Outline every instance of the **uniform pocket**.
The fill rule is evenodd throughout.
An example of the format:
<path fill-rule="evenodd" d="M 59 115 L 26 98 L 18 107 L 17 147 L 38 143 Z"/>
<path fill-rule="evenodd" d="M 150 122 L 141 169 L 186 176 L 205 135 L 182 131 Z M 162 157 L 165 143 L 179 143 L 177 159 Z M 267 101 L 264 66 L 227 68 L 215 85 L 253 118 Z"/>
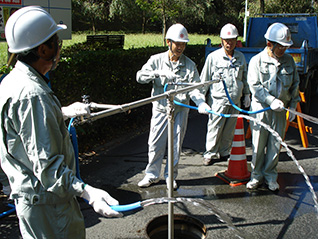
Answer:
<path fill-rule="evenodd" d="M 281 68 L 279 75 L 279 79 L 280 79 L 284 88 L 289 88 L 292 84 L 293 75 L 294 69 L 292 67 L 288 66 L 283 66 L 285 67 Z"/>
<path fill-rule="evenodd" d="M 243 77 L 244 67 L 243 65 L 238 65 L 240 66 L 236 66 L 235 69 L 236 73 L 235 71 L 236 80 L 240 80 L 241 81 Z"/>
<path fill-rule="evenodd" d="M 268 89 L 270 85 L 269 84 L 270 76 L 270 72 L 268 66 L 269 65 L 261 65 L 260 68 L 260 74 L 261 79 L 260 79 L 263 86 Z"/>

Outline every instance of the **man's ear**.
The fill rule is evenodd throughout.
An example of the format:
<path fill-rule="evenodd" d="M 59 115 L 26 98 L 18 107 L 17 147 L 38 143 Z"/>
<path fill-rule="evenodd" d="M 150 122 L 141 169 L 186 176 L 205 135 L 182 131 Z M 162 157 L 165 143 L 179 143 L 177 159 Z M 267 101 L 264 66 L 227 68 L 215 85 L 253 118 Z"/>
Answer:
<path fill-rule="evenodd" d="M 53 48 L 49 48 L 46 44 L 42 44 L 38 46 L 37 53 L 40 58 L 45 59 L 50 59 L 52 56 L 54 48 L 53 50 Z"/>
<path fill-rule="evenodd" d="M 37 51 L 38 56 L 42 58 L 46 55 L 46 51 L 45 46 L 46 45 L 42 44 L 38 46 Z"/>

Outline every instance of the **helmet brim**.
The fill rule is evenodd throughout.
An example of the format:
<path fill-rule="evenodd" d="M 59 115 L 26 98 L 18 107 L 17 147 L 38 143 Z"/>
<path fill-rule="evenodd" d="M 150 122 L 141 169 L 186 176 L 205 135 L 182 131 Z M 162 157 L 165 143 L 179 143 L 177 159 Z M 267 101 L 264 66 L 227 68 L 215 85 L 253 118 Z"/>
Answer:
<path fill-rule="evenodd" d="M 175 42 L 186 42 L 186 43 L 190 41 L 188 40 L 183 40 L 177 39 L 179 40 L 174 40 L 170 38 L 166 38 L 166 40 L 169 40 Z"/>

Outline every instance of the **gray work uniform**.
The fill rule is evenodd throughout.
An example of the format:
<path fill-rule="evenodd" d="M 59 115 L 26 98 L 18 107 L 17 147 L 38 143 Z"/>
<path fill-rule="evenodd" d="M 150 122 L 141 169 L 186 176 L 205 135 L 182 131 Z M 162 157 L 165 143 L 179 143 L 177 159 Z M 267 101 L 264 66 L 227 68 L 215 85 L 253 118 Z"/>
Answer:
<path fill-rule="evenodd" d="M 274 99 L 279 99 L 283 102 L 285 107 L 295 108 L 300 99 L 299 94 L 299 78 L 295 63 L 292 57 L 285 53 L 278 61 L 268 55 L 266 47 L 263 51 L 252 58 L 249 64 L 248 73 L 248 83 L 252 94 L 251 111 L 257 111 L 269 107 Z M 252 160 L 252 173 L 251 177 L 260 180 L 264 179 L 268 182 L 277 182 L 277 172 L 276 168 L 278 161 L 280 150 L 280 144 L 274 136 L 258 124 L 250 121 L 252 132 L 252 145 L 253 149 Z M 268 125 L 279 134 L 281 138 L 284 138 L 286 123 L 286 111 L 278 112 L 272 110 L 268 110 L 264 112 L 251 115 L 256 119 Z"/>
<path fill-rule="evenodd" d="M 1 167 L 1 164 L 0 167 L 0 183 L 4 186 L 8 186 L 9 184 L 7 176 L 6 176 Z"/>
<path fill-rule="evenodd" d="M 23 238 L 85 238 L 85 225 L 76 197 L 82 195 L 84 184 L 76 176 L 76 165 L 73 147 L 62 115 L 60 103 L 47 84 L 43 76 L 25 63 L 18 61 L 12 71 L 2 82 L 0 88 L 0 108 L 1 112 L 0 119 L 0 151 L 1 165 L 9 180 L 12 192 L 10 197 L 15 200 L 16 210 L 19 221 L 20 230 Z"/>
<path fill-rule="evenodd" d="M 181 78 L 176 78 L 176 82 L 190 83 L 195 82 L 200 82 L 199 75 L 195 64 L 192 60 L 185 56 L 181 55 L 178 62 L 174 64 L 169 59 L 168 51 L 151 56 L 145 65 L 137 73 L 137 82 L 144 84 L 152 82 L 153 86 L 151 96 L 155 96 L 164 93 L 164 86 L 161 81 L 160 77 L 153 76 L 153 71 L 158 70 L 163 70 L 172 71 Z M 165 154 L 168 136 L 167 99 L 152 102 L 153 105 L 150 132 L 148 142 L 148 164 L 146 168 L 146 175 L 150 178 L 159 178 L 160 175 L 162 162 Z M 174 178 L 176 178 L 178 173 L 177 169 L 183 141 L 186 132 L 189 109 L 181 106 L 175 105 L 174 120 L 174 137 L 173 141 L 174 149 Z M 175 100 L 188 105 L 190 97 L 198 106 L 200 102 L 204 102 L 204 97 L 198 89 L 186 93 L 182 93 L 175 96 Z M 168 168 L 166 163 L 164 174 L 164 178 L 168 178 Z"/>
<path fill-rule="evenodd" d="M 1 161 L 0 164 L 0 183 L 4 186 L 8 186 L 9 184 L 9 183 L 8 179 L 6 175 L 2 169 L 1 166 Z M 0 83 L 2 80 L 3 79 L 0 79 Z"/>
<path fill-rule="evenodd" d="M 244 55 L 235 49 L 232 59 L 227 56 L 223 48 L 221 48 L 207 55 L 205 63 L 200 76 L 202 82 L 207 82 L 217 78 L 217 75 L 221 73 L 226 84 L 227 90 L 233 102 L 238 106 L 240 106 L 240 100 L 243 94 L 249 94 L 249 91 L 247 81 L 247 68 Z M 230 154 L 231 147 L 235 129 L 237 119 L 232 117 L 228 118 L 222 117 L 214 114 L 210 114 L 209 117 L 206 139 L 206 152 L 204 153 L 204 157 L 210 159 L 215 159 L 220 157 L 227 156 Z M 212 111 L 222 114 L 236 114 L 239 112 L 230 103 L 224 89 L 223 83 L 221 81 L 203 89 L 203 94 L 207 94 L 207 102 L 211 107 Z"/>

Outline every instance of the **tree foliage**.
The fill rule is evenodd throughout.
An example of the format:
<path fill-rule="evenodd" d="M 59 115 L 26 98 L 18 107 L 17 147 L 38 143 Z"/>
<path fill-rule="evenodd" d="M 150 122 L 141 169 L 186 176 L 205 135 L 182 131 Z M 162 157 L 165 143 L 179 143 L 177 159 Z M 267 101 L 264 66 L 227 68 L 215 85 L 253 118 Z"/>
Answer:
<path fill-rule="evenodd" d="M 122 23 L 124 24 L 128 24 L 134 22 L 140 22 L 141 25 L 142 17 L 143 13 L 139 6 L 136 5 L 134 0 L 113 0 L 110 5 L 109 12 L 109 20 L 112 21 L 116 21 L 116 19 Z M 141 30 L 144 32 L 144 29 Z"/>
<path fill-rule="evenodd" d="M 81 23 L 79 27 L 88 26 L 93 30 L 99 27 L 99 30 L 127 30 L 127 29 L 144 32 L 149 31 L 159 31 L 166 32 L 167 27 L 174 23 L 179 22 L 186 26 L 190 32 L 217 34 L 223 25 L 230 22 L 237 26 L 241 33 L 243 29 L 243 21 L 245 14 L 245 0 L 147 0 L 72 0 L 73 4 L 73 20 L 76 18 L 75 27 L 77 22 Z M 317 11 L 317 1 L 309 0 L 249 0 L 247 5 L 251 17 L 261 13 L 313 13 Z"/>
<path fill-rule="evenodd" d="M 88 24 L 90 24 L 91 28 L 94 32 L 96 31 L 97 21 L 99 20 L 104 21 L 102 20 L 107 20 L 109 13 L 108 8 L 109 10 L 109 5 L 111 2 L 111 0 L 72 0 L 73 8 L 77 9 L 75 10 L 80 11 L 75 13 L 76 15 L 81 17 L 82 19 L 84 16 Z"/>
<path fill-rule="evenodd" d="M 282 13 L 286 14 L 295 13 L 313 13 L 318 9 L 314 6 L 316 1 L 308 0 L 301 0 L 303 1 L 295 0 L 253 0 L 255 1 L 250 1 L 249 5 L 250 13 L 251 16 L 256 16 L 257 14 L 266 13 Z M 262 11 L 262 5 L 264 9 Z"/>

